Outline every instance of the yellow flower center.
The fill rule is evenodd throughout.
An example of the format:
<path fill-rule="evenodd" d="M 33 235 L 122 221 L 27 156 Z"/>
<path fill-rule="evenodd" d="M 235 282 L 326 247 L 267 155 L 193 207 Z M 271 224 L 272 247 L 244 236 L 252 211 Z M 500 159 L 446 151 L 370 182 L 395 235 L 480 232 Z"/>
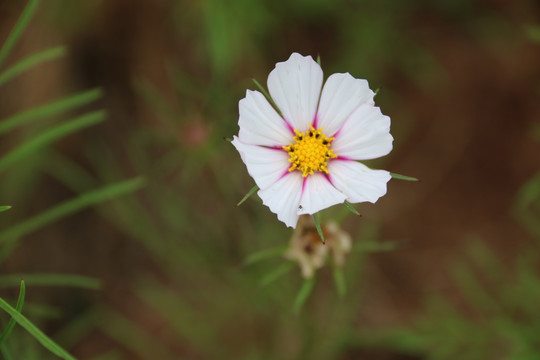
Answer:
<path fill-rule="evenodd" d="M 292 165 L 288 170 L 289 172 L 297 169 L 301 171 L 304 178 L 312 174 L 316 171 L 322 172 L 328 174 L 327 165 L 328 160 L 337 156 L 330 147 L 331 142 L 336 138 L 330 138 L 322 133 L 323 128 L 315 129 L 310 124 L 310 129 L 303 133 L 299 132 L 298 130 L 294 129 L 296 136 L 292 139 L 296 142 L 282 148 L 290 155 L 289 161 Z"/>

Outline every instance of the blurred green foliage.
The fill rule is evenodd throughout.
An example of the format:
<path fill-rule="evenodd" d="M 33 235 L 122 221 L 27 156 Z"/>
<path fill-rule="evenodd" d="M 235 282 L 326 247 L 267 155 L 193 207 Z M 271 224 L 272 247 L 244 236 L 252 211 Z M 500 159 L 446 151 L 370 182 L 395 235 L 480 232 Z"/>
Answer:
<path fill-rule="evenodd" d="M 0 287 L 7 287 L 20 284 L 19 297 L 15 309 L 0 297 L 0 308 L 10 315 L 10 319 L 0 337 L 0 352 L 6 360 L 17 358 L 34 359 L 42 352 L 35 349 L 34 345 L 25 345 L 23 352 L 18 345 L 22 336 L 11 336 L 16 323 L 20 325 L 48 350 L 62 359 L 75 359 L 71 355 L 47 336 L 22 314 L 26 289 L 23 277 L 29 279 L 29 283 L 49 286 L 53 285 L 82 287 L 94 289 L 99 288 L 99 281 L 88 277 L 58 274 L 12 274 L 0 276 Z M 24 236 L 48 224 L 83 208 L 101 203 L 105 200 L 139 189 L 142 183 L 140 178 L 104 187 L 82 195 L 55 207 L 50 208 L 30 218 L 0 230 L 0 260 L 5 261 Z M 0 157 L 0 173 L 4 173 L 9 169 L 25 161 L 29 157 L 37 157 L 40 151 L 44 151 L 61 138 L 102 122 L 105 117 L 105 111 L 94 111 L 58 124 L 47 124 L 38 131 L 32 131 L 5 154 Z M 33 122 L 57 116 L 96 100 L 102 95 L 99 88 L 34 108 L 28 109 L 0 120 L 0 135 L 4 135 L 20 127 L 31 126 Z M 17 62 L 9 68 L 0 72 L 0 87 L 15 77 L 38 66 L 43 62 L 49 61 L 65 55 L 64 47 L 57 47 L 37 53 Z M 30 0 L 0 50 L 0 69 L 27 26 L 40 1 Z M 9 183 L 9 175 L 13 179 L 17 179 L 12 172 L 1 179 Z M 1 206 L 0 211 L 9 210 L 11 206 Z M 18 203 L 19 198 L 15 197 L 12 200 L 14 204 Z"/>

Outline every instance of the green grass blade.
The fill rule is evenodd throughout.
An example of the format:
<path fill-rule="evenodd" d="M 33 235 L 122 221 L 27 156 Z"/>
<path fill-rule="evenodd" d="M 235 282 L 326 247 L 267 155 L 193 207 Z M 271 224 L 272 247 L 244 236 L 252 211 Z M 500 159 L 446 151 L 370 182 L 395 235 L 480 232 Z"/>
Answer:
<path fill-rule="evenodd" d="M 320 237 L 323 244 L 325 244 L 325 241 L 324 234 L 321 227 L 319 219 L 318 213 L 314 213 L 313 216 L 314 222 L 318 233 Z"/>
<path fill-rule="evenodd" d="M 265 287 L 269 285 L 275 281 L 282 276 L 286 274 L 292 270 L 295 266 L 293 263 L 285 263 L 264 275 L 260 280 L 259 283 L 259 287 Z"/>
<path fill-rule="evenodd" d="M 58 345 L 51 339 L 48 337 L 31 322 L 24 316 L 14 308 L 2 299 L 0 297 L 0 308 L 9 314 L 18 324 L 24 328 L 37 340 L 47 349 L 54 354 L 64 359 L 69 360 L 74 360 L 76 359 Z"/>
<path fill-rule="evenodd" d="M 390 173 L 391 177 L 396 179 L 408 181 L 416 181 L 416 182 L 420 181 L 418 178 L 402 175 L 394 173 Z"/>
<path fill-rule="evenodd" d="M 3 333 L 0 336 L 0 344 L 1 346 L 10 335 L 13 330 L 16 323 L 15 319 L 11 318 Z M 16 312 L 21 313 L 24 302 L 25 294 L 25 283 L 24 281 L 20 281 L 20 288 L 18 300 L 16 306 Z"/>
<path fill-rule="evenodd" d="M 17 274 L 0 276 L 0 288 L 13 287 L 19 283 L 20 279 L 24 279 L 28 285 L 37 286 L 52 286 L 73 287 L 77 287 L 95 290 L 99 289 L 101 285 L 100 281 L 95 278 L 85 276 L 64 274 L 56 274 L 52 273 L 50 274 Z"/>
<path fill-rule="evenodd" d="M 9 166 L 20 161 L 23 158 L 51 143 L 61 138 L 101 122 L 105 119 L 106 111 L 96 111 L 79 117 L 66 123 L 57 126 L 50 130 L 36 136 L 32 139 L 13 150 L 4 157 L 0 159 L 0 171 L 4 170 Z"/>
<path fill-rule="evenodd" d="M 62 317 L 63 313 L 61 309 L 57 307 L 47 305 L 39 303 L 34 303 L 26 301 L 25 304 L 25 312 L 26 316 L 30 316 L 34 318 L 47 319 L 59 319 Z"/>
<path fill-rule="evenodd" d="M 345 276 L 341 267 L 335 266 L 334 266 L 333 270 L 333 274 L 334 280 L 339 297 L 343 298 L 346 294 L 347 290 L 347 286 Z"/>
<path fill-rule="evenodd" d="M 34 12 L 39 2 L 38 0 L 30 0 L 21 15 L 8 37 L 4 44 L 0 50 L 0 68 L 3 63 L 18 40 L 20 36 L 26 27 Z"/>
<path fill-rule="evenodd" d="M 1 232 L 0 233 L 0 245 L 10 239 L 17 239 L 30 233 L 52 222 L 83 209 L 103 202 L 125 194 L 131 193 L 143 187 L 144 183 L 144 178 L 139 177 L 108 185 L 102 188 L 85 193 L 76 198 L 67 201 L 42 213 L 21 222 Z"/>
<path fill-rule="evenodd" d="M 293 306 L 293 310 L 295 314 L 298 314 L 301 310 L 306 301 L 309 297 L 309 295 L 312 293 L 315 283 L 316 276 L 312 276 L 311 278 L 305 280 L 296 297 Z"/>
<path fill-rule="evenodd" d="M 237 206 L 239 206 L 243 203 L 256 192 L 259 188 L 256 184 L 255 186 L 251 188 L 249 192 L 241 199 L 239 203 L 237 203 Z"/>
<path fill-rule="evenodd" d="M 0 212 L 6 211 L 12 208 L 10 207 L 12 206 L 0 206 Z"/>
<path fill-rule="evenodd" d="M 276 257 L 282 256 L 285 252 L 288 246 L 289 245 L 283 245 L 274 247 L 256 252 L 246 257 L 243 264 L 244 266 L 251 265 L 263 260 L 270 259 Z"/>
<path fill-rule="evenodd" d="M 17 114 L 4 119 L 0 120 L 0 135 L 12 130 L 21 125 L 55 115 L 90 103 L 98 99 L 102 96 L 102 92 L 100 88 L 95 88 L 49 103 Z"/>
<path fill-rule="evenodd" d="M 41 63 L 59 58 L 65 55 L 66 51 L 65 47 L 61 46 L 41 51 L 17 62 L 16 64 L 0 74 L 0 87 L 6 83 L 13 78 L 38 65 Z"/>
<path fill-rule="evenodd" d="M 1 344 L 3 345 L 0 345 L 0 351 L 3 357 L 2 359 L 7 360 L 14 360 L 13 355 L 12 357 L 11 353 L 5 344 Z"/>

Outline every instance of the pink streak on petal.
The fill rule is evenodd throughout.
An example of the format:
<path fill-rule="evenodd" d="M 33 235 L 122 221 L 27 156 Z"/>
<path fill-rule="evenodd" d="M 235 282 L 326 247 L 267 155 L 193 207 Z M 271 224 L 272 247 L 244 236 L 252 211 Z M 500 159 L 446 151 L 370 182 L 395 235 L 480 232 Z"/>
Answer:
<path fill-rule="evenodd" d="M 333 135 L 330 137 L 333 137 L 337 139 L 337 138 L 339 135 L 343 127 L 343 124 L 338 131 Z"/>
<path fill-rule="evenodd" d="M 292 173 L 288 171 L 290 170 L 286 169 L 288 170 L 285 170 L 278 180 L 279 180 L 288 175 Z"/>
<path fill-rule="evenodd" d="M 331 179 L 331 178 L 330 174 L 323 173 L 323 174 L 325 178 L 331 185 L 335 187 Z"/>
<path fill-rule="evenodd" d="M 313 128 L 317 129 L 318 119 L 319 121 L 318 114 L 315 114 L 315 117 L 312 124 Z"/>
<path fill-rule="evenodd" d="M 267 147 L 267 149 L 277 151 L 281 151 L 289 153 L 285 150 L 284 150 L 282 146 L 274 146 L 272 147 Z"/>
<path fill-rule="evenodd" d="M 291 132 L 291 134 L 295 135 L 294 128 L 292 126 L 286 119 L 282 118 L 290 132 Z"/>
<path fill-rule="evenodd" d="M 307 180 L 307 177 L 306 177 L 304 178 L 303 179 L 301 194 L 303 195 Z"/>

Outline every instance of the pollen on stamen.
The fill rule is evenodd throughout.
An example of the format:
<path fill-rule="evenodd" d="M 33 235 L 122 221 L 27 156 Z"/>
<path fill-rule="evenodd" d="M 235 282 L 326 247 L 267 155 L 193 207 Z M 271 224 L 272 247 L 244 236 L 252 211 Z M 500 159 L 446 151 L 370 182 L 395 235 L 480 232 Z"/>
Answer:
<path fill-rule="evenodd" d="M 297 169 L 302 172 L 303 177 L 314 174 L 314 170 L 328 174 L 327 164 L 330 159 L 339 157 L 330 148 L 331 143 L 335 137 L 328 137 L 322 133 L 323 129 L 322 127 L 316 130 L 311 124 L 310 129 L 303 133 L 294 128 L 295 135 L 292 139 L 296 142 L 287 146 L 283 146 L 283 149 L 288 152 L 291 165 L 288 171 L 293 171 Z"/>

